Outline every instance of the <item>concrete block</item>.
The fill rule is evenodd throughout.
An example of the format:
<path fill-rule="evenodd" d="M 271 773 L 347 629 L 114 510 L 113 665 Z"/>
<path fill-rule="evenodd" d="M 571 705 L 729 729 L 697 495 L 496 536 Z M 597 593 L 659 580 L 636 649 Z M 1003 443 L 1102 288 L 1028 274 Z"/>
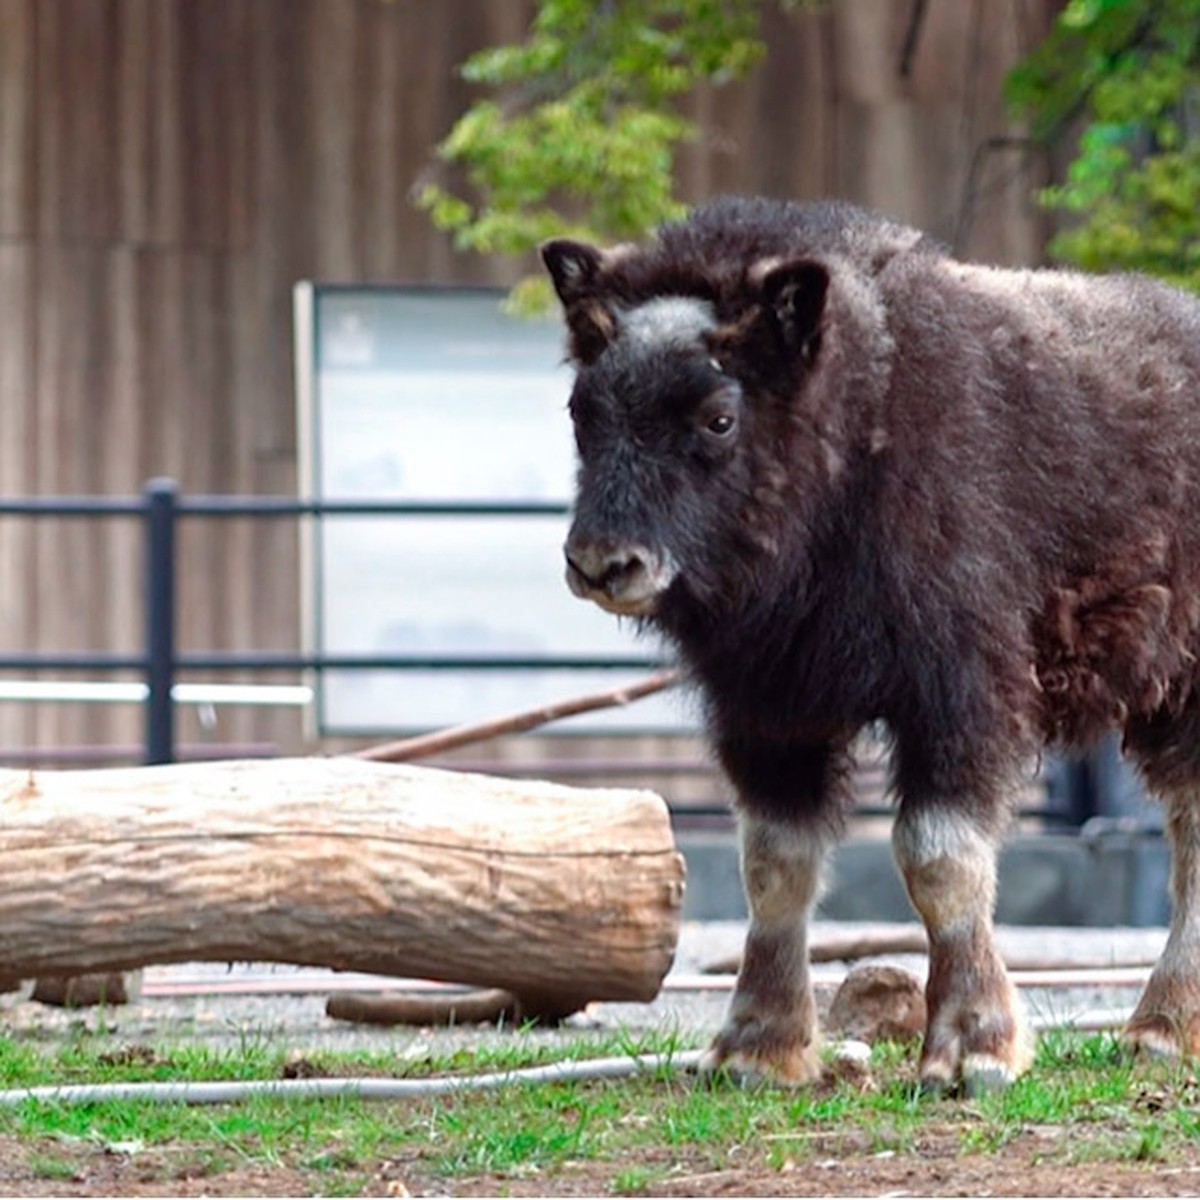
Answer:
<path fill-rule="evenodd" d="M 1157 926 L 1169 923 L 1169 853 L 1163 837 L 1155 831 L 1114 829 L 1098 833 L 1026 835 L 1012 839 L 1002 848 L 999 863 L 997 921 L 1004 925 L 1121 926 Z M 828 920 L 903 921 L 915 919 L 886 838 L 851 840 L 835 850 L 817 915 Z M 735 835 L 728 831 L 680 831 L 676 838 L 689 868 L 683 915 L 689 920 L 740 920 L 747 916 L 739 871 Z"/>

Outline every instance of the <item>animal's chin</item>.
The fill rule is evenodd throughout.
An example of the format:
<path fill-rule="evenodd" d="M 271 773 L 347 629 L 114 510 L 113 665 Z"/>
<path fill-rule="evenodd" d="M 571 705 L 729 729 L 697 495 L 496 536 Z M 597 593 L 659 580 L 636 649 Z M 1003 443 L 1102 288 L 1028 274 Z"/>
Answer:
<path fill-rule="evenodd" d="M 618 616 L 643 619 L 652 618 L 658 610 L 662 592 L 658 590 L 648 590 L 613 594 L 604 589 L 589 586 L 576 576 L 569 578 L 570 589 L 576 597 L 593 603 L 605 611 Z"/>
<path fill-rule="evenodd" d="M 641 618 L 652 618 L 658 609 L 660 593 L 655 593 L 645 596 L 631 597 L 611 596 L 603 592 L 590 592 L 586 597 L 605 611 L 618 616 Z"/>
<path fill-rule="evenodd" d="M 671 580 L 664 578 L 643 578 L 628 586 L 611 589 L 595 585 L 569 563 L 565 577 L 570 591 L 578 598 L 592 602 L 605 611 L 618 616 L 645 620 L 652 618 L 658 613 L 661 600 Z"/>

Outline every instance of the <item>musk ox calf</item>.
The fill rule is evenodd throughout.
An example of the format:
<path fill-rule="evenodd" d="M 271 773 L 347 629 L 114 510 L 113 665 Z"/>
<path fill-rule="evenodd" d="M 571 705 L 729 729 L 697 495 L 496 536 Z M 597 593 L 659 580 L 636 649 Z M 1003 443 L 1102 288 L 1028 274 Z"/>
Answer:
<path fill-rule="evenodd" d="M 893 743 L 894 855 L 929 938 L 928 1021 L 919 1070 L 927 1086 L 979 1088 L 1014 1078 L 1031 1056 L 1014 993 L 992 939 L 996 847 L 1020 776 L 1046 743 L 1080 747 L 1120 729 L 1127 750 L 1167 806 L 1175 910 L 1168 944 L 1125 1034 L 1133 1048 L 1165 1056 L 1200 1052 L 1200 303 L 1150 280 L 997 269 L 958 262 L 918 232 L 848 206 L 727 199 L 709 203 L 644 246 L 604 250 L 560 239 L 542 252 L 565 311 L 576 378 L 570 404 L 578 451 L 578 496 L 566 550 L 568 584 L 577 595 L 662 633 L 675 647 L 702 695 L 713 746 L 736 789 L 743 876 L 751 918 L 737 992 L 708 1058 L 737 1070 L 803 1082 L 818 1071 L 816 1021 L 805 935 L 823 863 L 851 805 L 851 742 L 867 723 L 883 722 Z"/>

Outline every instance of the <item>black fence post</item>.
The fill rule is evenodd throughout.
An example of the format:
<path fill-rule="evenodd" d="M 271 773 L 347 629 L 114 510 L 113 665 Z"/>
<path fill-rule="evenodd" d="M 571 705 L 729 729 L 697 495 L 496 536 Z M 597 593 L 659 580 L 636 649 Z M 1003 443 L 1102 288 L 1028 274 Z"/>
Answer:
<path fill-rule="evenodd" d="M 145 631 L 147 697 L 145 713 L 145 759 L 147 764 L 164 764 L 174 761 L 174 719 L 172 693 L 175 670 L 174 598 L 175 582 L 175 522 L 178 496 L 175 481 L 156 477 L 144 486 L 146 525 Z"/>

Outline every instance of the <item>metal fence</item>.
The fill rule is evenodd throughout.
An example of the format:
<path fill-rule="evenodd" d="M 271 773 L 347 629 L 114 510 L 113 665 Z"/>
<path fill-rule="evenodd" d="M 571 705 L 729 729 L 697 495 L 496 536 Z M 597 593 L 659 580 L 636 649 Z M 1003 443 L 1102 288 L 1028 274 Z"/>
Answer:
<path fill-rule="evenodd" d="M 145 681 L 139 692 L 144 709 L 144 761 L 148 764 L 172 763 L 176 756 L 174 709 L 178 698 L 177 679 L 181 672 L 373 670 L 621 670 L 662 667 L 661 660 L 650 658 L 488 656 L 346 655 L 287 653 L 188 651 L 177 646 L 175 620 L 177 580 L 176 535 L 180 520 L 250 518 L 295 520 L 304 517 L 423 516 L 470 517 L 559 516 L 569 511 L 562 503 L 445 503 L 381 501 L 318 501 L 275 497 L 183 496 L 173 480 L 161 478 L 148 481 L 139 497 L 0 498 L 0 517 L 113 519 L 138 518 L 144 527 L 144 633 L 142 653 L 132 655 L 105 652 L 51 653 L 0 653 L 0 671 L 24 672 L 55 671 L 97 673 L 138 672 Z"/>

